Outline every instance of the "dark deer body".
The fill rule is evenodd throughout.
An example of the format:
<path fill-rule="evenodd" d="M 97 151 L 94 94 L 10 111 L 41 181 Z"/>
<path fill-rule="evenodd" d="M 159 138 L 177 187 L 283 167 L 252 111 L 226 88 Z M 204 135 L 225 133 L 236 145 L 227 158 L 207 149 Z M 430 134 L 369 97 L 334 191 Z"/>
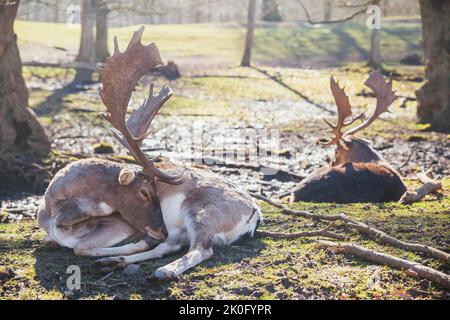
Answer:
<path fill-rule="evenodd" d="M 370 163 L 346 163 L 335 166 L 323 167 L 318 170 L 303 180 L 293 192 L 295 201 L 327 202 L 342 203 L 372 202 L 379 203 L 377 202 L 397 201 L 406 192 L 406 188 L 398 174 L 394 171 L 381 165 Z"/>
<path fill-rule="evenodd" d="M 338 108 L 338 124 L 334 126 L 327 122 L 335 136 L 331 141 L 321 141 L 326 145 L 336 144 L 335 157 L 333 163 L 314 172 L 306 178 L 291 192 L 291 201 L 331 202 L 340 203 L 371 202 L 379 202 L 398 201 L 407 189 L 398 172 L 375 150 L 371 147 L 368 141 L 354 137 L 353 134 L 367 127 L 382 113 L 388 111 L 388 107 L 394 101 L 395 96 L 391 89 L 391 82 L 386 83 L 380 72 L 374 72 L 369 77 L 365 84 L 373 90 L 377 99 L 377 106 L 374 113 L 368 120 L 342 134 L 342 128 L 349 125 L 358 119 L 363 119 L 363 114 L 345 123 L 345 119 L 352 114 L 348 98 L 332 77 L 330 86 Z"/>

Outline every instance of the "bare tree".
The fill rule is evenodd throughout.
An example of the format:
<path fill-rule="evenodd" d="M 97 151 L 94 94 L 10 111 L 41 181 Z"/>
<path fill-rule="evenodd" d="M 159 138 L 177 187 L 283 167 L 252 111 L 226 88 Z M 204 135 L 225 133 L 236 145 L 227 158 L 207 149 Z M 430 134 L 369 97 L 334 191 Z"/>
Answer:
<path fill-rule="evenodd" d="M 251 57 L 253 42 L 254 30 L 255 22 L 256 0 L 249 0 L 248 5 L 248 10 L 247 31 L 245 45 L 243 57 L 241 62 L 241 66 L 245 67 L 249 67 L 251 64 Z"/>
<path fill-rule="evenodd" d="M 382 65 L 381 44 L 381 33 L 380 29 L 374 28 L 371 33 L 369 56 L 369 57 L 367 65 L 373 69 L 382 69 Z"/>
<path fill-rule="evenodd" d="M 324 7 L 324 20 L 331 20 L 332 10 L 332 1 L 330 0 L 326 0 Z"/>
<path fill-rule="evenodd" d="M 267 21 L 278 22 L 283 20 L 283 19 L 279 11 L 279 5 L 277 0 L 263 0 L 262 16 L 262 20 Z"/>
<path fill-rule="evenodd" d="M 444 0 L 420 0 L 421 15 L 422 23 L 422 42 L 426 67 L 426 77 L 427 81 L 420 90 L 416 92 L 418 103 L 418 114 L 420 122 L 425 123 L 431 123 L 433 129 L 448 132 L 450 131 L 450 67 L 449 53 L 450 35 L 450 1 Z"/>
<path fill-rule="evenodd" d="M 123 0 L 94 0 L 95 4 L 95 17 L 96 25 L 95 48 L 95 61 L 100 62 L 105 62 L 107 57 L 109 57 L 108 42 L 108 18 L 110 13 L 114 12 L 118 14 L 131 13 L 135 15 L 148 17 L 147 21 L 152 22 L 153 15 L 164 16 L 169 14 L 178 8 L 181 9 L 181 5 L 177 2 L 173 5 L 167 4 L 163 6 L 157 5 L 155 0 L 147 1 L 149 0 L 131 0 L 127 1 Z"/>
<path fill-rule="evenodd" d="M 370 5 L 379 5 L 382 0 L 370 0 L 364 3 L 358 4 L 347 3 L 340 5 L 341 8 L 358 9 L 358 10 L 349 15 L 345 17 L 334 20 L 331 19 L 331 5 L 328 1 L 325 5 L 330 5 L 329 12 L 325 11 L 325 19 L 321 21 L 313 21 L 309 12 L 306 7 L 301 0 L 297 0 L 300 5 L 303 9 L 307 18 L 308 22 L 312 24 L 328 24 L 339 23 L 351 20 L 362 14 L 366 13 L 367 7 Z M 382 69 L 381 40 L 381 34 L 380 29 L 374 28 L 371 34 L 369 54 L 369 57 L 367 65 L 374 69 Z"/>
<path fill-rule="evenodd" d="M 11 173 L 11 169 L 7 159 L 12 155 L 20 155 L 26 158 L 30 156 L 42 157 L 48 154 L 51 150 L 49 141 L 43 128 L 40 124 L 35 114 L 28 106 L 28 92 L 22 74 L 22 66 L 16 36 L 14 32 L 13 27 L 20 1 L 17 0 L 13 2 L 1 0 L 0 3 L 0 177 L 1 175 L 0 184 L 7 183 L 8 177 Z"/>
<path fill-rule="evenodd" d="M 77 61 L 79 64 L 75 78 L 74 83 L 82 83 L 91 80 L 95 65 L 95 46 L 94 41 L 93 30 L 95 22 L 95 0 L 82 0 L 81 5 L 81 34 L 79 52 L 77 57 Z"/>
<path fill-rule="evenodd" d="M 95 49 L 96 62 L 104 62 L 109 55 L 108 44 L 108 17 L 109 9 L 106 0 L 95 0 L 96 16 L 96 26 Z"/>

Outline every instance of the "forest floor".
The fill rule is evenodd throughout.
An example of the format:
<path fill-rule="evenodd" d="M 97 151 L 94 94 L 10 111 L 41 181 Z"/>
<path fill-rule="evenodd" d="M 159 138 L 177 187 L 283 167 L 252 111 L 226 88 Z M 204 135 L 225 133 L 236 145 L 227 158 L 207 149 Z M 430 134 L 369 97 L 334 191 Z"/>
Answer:
<path fill-rule="evenodd" d="M 249 68 L 233 67 L 239 54 L 243 32 L 240 28 L 222 27 L 221 34 L 231 40 L 225 44 L 216 39 L 217 27 L 189 26 L 173 43 L 163 37 L 164 29 L 176 39 L 179 31 L 175 27 L 151 26 L 161 51 L 180 63 L 183 73 L 180 79 L 169 83 L 175 94 L 159 113 L 152 125 L 154 131 L 143 147 L 151 154 L 187 164 L 202 157 L 224 160 L 212 163 L 193 163 L 225 176 L 250 191 L 261 193 L 274 198 L 289 190 L 305 176 L 330 161 L 333 149 L 321 147 L 316 141 L 327 133 L 323 119 L 333 120 L 335 107 L 329 88 L 329 79 L 332 74 L 345 86 L 355 113 L 373 109 L 375 101 L 363 83 L 369 72 L 361 63 L 349 64 L 349 60 L 343 58 L 342 65 L 317 69 L 291 68 L 298 60 L 286 53 L 278 60 L 288 62 L 282 67 L 274 68 L 272 63 L 263 63 L 274 58 L 256 46 L 255 61 L 265 67 Z M 313 239 L 277 240 L 260 237 L 227 248 L 216 248 L 212 259 L 183 274 L 177 282 L 147 285 L 144 279 L 158 267 L 178 258 L 180 254 L 153 261 L 143 262 L 137 275 L 128 276 L 118 270 L 105 278 L 89 267 L 93 259 L 76 257 L 71 250 L 42 248 L 44 233 L 37 225 L 35 214 L 41 195 L 22 193 L 3 197 L 0 227 L 0 298 L 15 299 L 58 299 L 62 298 L 113 299 L 221 299 L 450 299 L 450 293 L 426 280 L 410 276 L 407 272 L 369 263 L 353 257 L 334 254 L 317 246 Z M 394 88 L 400 97 L 391 107 L 391 111 L 359 135 L 370 140 L 376 148 L 403 175 L 408 186 L 417 188 L 416 173 L 426 169 L 434 178 L 443 178 L 443 191 L 426 197 L 423 201 L 408 206 L 394 203 L 348 205 L 297 203 L 291 207 L 321 214 L 344 213 L 406 241 L 419 242 L 446 250 L 450 250 L 450 202 L 448 196 L 450 185 L 450 142 L 448 135 L 428 131 L 427 126 L 415 123 L 416 104 L 414 92 L 423 84 L 423 67 L 393 63 L 386 68 L 393 72 Z M 30 104 L 48 131 L 54 148 L 54 157 L 68 160 L 89 156 L 105 156 L 96 154 L 95 146 L 112 147 L 114 151 L 106 157 L 126 158 L 125 152 L 114 143 L 106 123 L 97 115 L 103 108 L 97 93 L 98 82 L 82 88 L 69 86 L 74 74 L 74 69 L 25 66 L 24 73 L 30 93 Z M 264 215 L 260 230 L 291 232 L 320 229 L 321 224 L 297 217 L 287 216 L 267 204 L 261 203 Z M 317 42 L 310 42 L 323 49 L 340 29 L 303 31 L 278 31 L 270 29 L 257 29 L 257 39 L 263 35 L 277 40 L 271 45 L 286 49 L 276 41 L 299 39 L 298 50 L 310 51 L 312 46 L 302 43 L 315 32 L 333 34 Z M 449 274 L 449 266 L 423 255 L 396 249 L 351 232 L 351 242 L 425 264 Z M 249 131 L 259 139 L 260 146 L 272 152 L 250 161 L 241 155 L 249 145 L 245 143 Z M 69 265 L 79 265 L 82 272 L 82 291 L 67 291 L 66 281 L 69 276 L 66 272 Z M 137 105 L 145 96 L 149 82 L 153 81 L 158 89 L 168 81 L 151 75 L 143 79 L 133 95 L 132 104 Z M 30 48 L 44 49 L 27 38 L 28 31 L 20 31 L 27 23 L 21 21 L 18 25 L 24 60 L 31 61 Z M 65 64 L 66 54 L 76 47 L 55 31 L 55 42 L 48 45 L 62 47 L 57 61 Z M 204 154 L 192 153 L 193 142 L 200 133 Z M 209 54 L 204 42 L 207 33 L 211 48 L 217 46 L 218 55 Z M 116 29 L 124 42 L 132 28 Z M 387 44 L 387 54 L 397 61 L 402 58 Z M 222 149 L 229 136 L 237 141 L 232 148 Z M 346 33 L 366 34 L 351 24 Z M 404 32 L 415 35 L 418 26 L 408 25 Z M 273 175 L 264 174 L 263 167 L 280 169 Z M 38 33 L 49 28 L 36 23 L 33 32 Z M 185 48 L 175 47 L 175 43 L 188 43 Z M 211 55 L 220 57 L 220 61 L 206 59 Z M 409 46 L 414 47 L 418 42 L 418 36 Z M 203 58 L 207 61 L 203 67 L 199 63 Z M 193 41 L 185 41 L 190 33 Z"/>

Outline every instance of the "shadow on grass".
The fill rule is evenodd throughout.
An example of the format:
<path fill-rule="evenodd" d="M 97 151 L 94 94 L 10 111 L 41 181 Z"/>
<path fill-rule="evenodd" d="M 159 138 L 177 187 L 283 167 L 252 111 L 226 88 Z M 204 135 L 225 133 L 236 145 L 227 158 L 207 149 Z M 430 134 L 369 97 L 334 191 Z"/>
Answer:
<path fill-rule="evenodd" d="M 119 299 L 130 299 L 137 295 L 144 299 L 175 299 L 179 297 L 172 295 L 171 287 L 175 284 L 171 282 L 165 282 L 158 284 L 148 284 L 146 280 L 156 269 L 171 262 L 185 254 L 186 249 L 177 254 L 158 259 L 141 262 L 139 272 L 131 276 L 123 274 L 121 270 L 116 270 L 104 280 L 105 274 L 99 274 L 91 267 L 91 263 L 97 258 L 78 257 L 73 254 L 73 250 L 63 248 L 53 249 L 38 247 L 33 253 L 36 259 L 35 266 L 36 279 L 42 287 L 48 290 L 55 290 L 65 294 L 68 299 L 92 298 L 98 299 L 102 296 Z M 181 275 L 177 282 L 184 282 L 183 286 L 189 287 L 196 282 L 215 276 L 213 272 L 208 272 L 209 269 L 228 264 L 238 262 L 243 259 L 258 255 L 265 245 L 260 239 L 250 239 L 233 246 L 215 248 L 213 257 Z M 76 290 L 67 296 L 67 279 L 74 273 L 66 273 L 67 268 L 72 265 L 77 265 L 81 271 L 81 290 Z"/>
<path fill-rule="evenodd" d="M 64 98 L 70 94 L 75 93 L 79 93 L 88 90 L 91 85 L 96 83 L 96 81 L 92 80 L 93 75 L 93 71 L 91 70 L 82 69 L 78 68 L 74 79 L 69 83 L 58 89 L 54 90 L 52 94 L 48 96 L 45 100 L 35 106 L 34 110 L 37 116 L 49 116 L 54 115 L 58 113 L 62 110 Z"/>

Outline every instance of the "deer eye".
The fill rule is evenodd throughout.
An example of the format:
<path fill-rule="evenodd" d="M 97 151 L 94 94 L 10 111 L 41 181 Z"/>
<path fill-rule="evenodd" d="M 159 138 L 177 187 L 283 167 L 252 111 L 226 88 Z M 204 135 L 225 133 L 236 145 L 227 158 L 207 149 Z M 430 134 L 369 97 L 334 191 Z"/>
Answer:
<path fill-rule="evenodd" d="M 148 176 L 141 172 L 138 173 L 139 178 L 143 179 L 145 182 L 151 182 L 151 180 Z"/>

